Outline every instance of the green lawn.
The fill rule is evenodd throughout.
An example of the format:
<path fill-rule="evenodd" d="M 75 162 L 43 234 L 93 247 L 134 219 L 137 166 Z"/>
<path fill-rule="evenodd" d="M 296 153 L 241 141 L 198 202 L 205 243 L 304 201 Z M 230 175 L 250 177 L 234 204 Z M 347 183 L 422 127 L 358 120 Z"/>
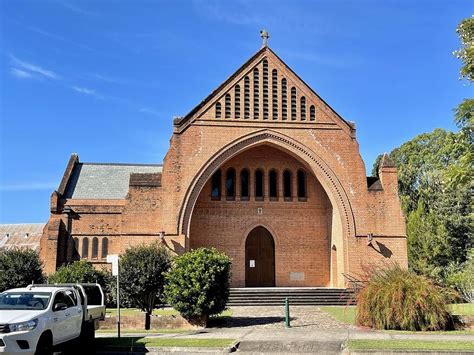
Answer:
<path fill-rule="evenodd" d="M 151 334 L 166 334 L 183 333 L 191 331 L 193 331 L 193 329 L 185 328 L 172 328 L 152 329 L 148 330 L 135 328 L 131 329 L 127 329 L 122 327 L 121 332 L 121 334 L 134 334 L 138 333 Z M 111 328 L 113 329 L 99 329 L 95 331 L 98 333 L 116 333 L 118 329 L 114 328 Z"/>
<path fill-rule="evenodd" d="M 162 309 L 156 309 L 153 311 L 153 315 L 170 316 L 175 315 L 179 315 L 179 312 L 178 312 L 172 308 L 166 308 Z M 121 316 L 129 316 L 138 315 L 143 312 L 142 311 L 136 308 L 121 308 L 120 311 Z M 117 314 L 117 309 L 115 308 L 107 308 L 106 313 L 107 316 L 116 316 Z"/>
<path fill-rule="evenodd" d="M 320 309 L 328 313 L 334 318 L 340 322 L 352 325 L 356 324 L 355 320 L 356 316 L 356 306 L 321 306 Z M 454 315 L 474 315 L 474 304 L 452 304 L 450 306 L 452 311 Z M 468 329 L 464 330 L 440 331 L 434 331 L 438 334 L 466 334 L 470 335 L 474 334 L 474 330 Z M 414 333 L 421 334 L 419 333 L 433 334 L 433 331 L 422 332 L 420 331 L 406 331 L 390 330 L 386 330 L 386 332 L 401 333 Z"/>
<path fill-rule="evenodd" d="M 451 310 L 454 315 L 469 316 L 474 316 L 474 304 L 472 303 L 465 303 L 463 304 L 454 304 L 450 305 Z"/>
<path fill-rule="evenodd" d="M 131 347 L 135 345 L 150 347 L 196 347 L 219 348 L 230 347 L 236 341 L 233 339 L 215 339 L 193 338 L 149 338 L 137 337 L 115 338 L 109 337 L 111 338 L 96 338 L 96 344 L 103 347 L 106 346 L 122 346 Z"/>
<path fill-rule="evenodd" d="M 339 321 L 348 324 L 355 325 L 356 310 L 356 306 L 321 306 L 320 309 L 328 313 L 334 318 Z"/>
<path fill-rule="evenodd" d="M 153 315 L 172 316 L 179 315 L 179 312 L 172 308 L 166 308 L 162 309 L 156 309 L 153 311 Z M 137 308 L 121 308 L 120 311 L 121 316 L 129 316 L 138 315 L 143 312 Z M 106 316 L 117 316 L 117 308 L 107 308 L 106 312 Z M 232 315 L 232 310 L 227 310 L 214 317 L 219 317 L 223 316 L 223 317 Z"/>
<path fill-rule="evenodd" d="M 350 340 L 347 345 L 350 350 L 466 350 L 470 351 L 474 350 L 474 342 L 470 341 L 440 341 L 432 340 L 428 341 L 412 340 Z"/>

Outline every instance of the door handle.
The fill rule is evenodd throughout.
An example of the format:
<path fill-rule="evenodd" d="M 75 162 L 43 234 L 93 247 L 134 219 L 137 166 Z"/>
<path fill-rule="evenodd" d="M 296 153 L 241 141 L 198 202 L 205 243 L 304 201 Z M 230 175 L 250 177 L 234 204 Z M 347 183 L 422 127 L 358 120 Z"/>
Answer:
<path fill-rule="evenodd" d="M 65 313 L 65 316 L 70 316 L 70 313 Z"/>
<path fill-rule="evenodd" d="M 53 321 L 56 322 L 58 321 L 58 318 L 53 318 Z"/>

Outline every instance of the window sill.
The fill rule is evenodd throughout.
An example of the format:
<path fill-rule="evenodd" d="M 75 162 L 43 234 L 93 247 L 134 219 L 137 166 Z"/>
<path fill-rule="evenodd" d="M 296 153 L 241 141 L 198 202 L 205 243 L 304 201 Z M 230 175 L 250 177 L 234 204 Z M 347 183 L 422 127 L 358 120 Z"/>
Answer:
<path fill-rule="evenodd" d="M 284 200 L 285 202 L 289 202 L 293 201 L 293 198 L 291 197 L 285 197 Z"/>
<path fill-rule="evenodd" d="M 264 201 L 264 197 L 255 197 L 255 201 Z"/>
<path fill-rule="evenodd" d="M 305 197 L 299 197 L 298 200 L 300 202 L 307 202 L 307 198 Z"/>
<path fill-rule="evenodd" d="M 270 201 L 278 201 L 278 197 L 270 197 Z"/>

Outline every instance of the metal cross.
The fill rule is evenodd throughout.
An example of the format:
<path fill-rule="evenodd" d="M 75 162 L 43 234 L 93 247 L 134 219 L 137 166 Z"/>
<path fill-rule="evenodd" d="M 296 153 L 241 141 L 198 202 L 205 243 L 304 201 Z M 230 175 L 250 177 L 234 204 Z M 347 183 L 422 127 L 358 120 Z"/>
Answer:
<path fill-rule="evenodd" d="M 264 29 L 260 31 L 260 36 L 262 39 L 262 47 L 266 47 L 268 44 L 268 40 L 270 37 L 269 33 L 267 32 L 268 31 Z"/>

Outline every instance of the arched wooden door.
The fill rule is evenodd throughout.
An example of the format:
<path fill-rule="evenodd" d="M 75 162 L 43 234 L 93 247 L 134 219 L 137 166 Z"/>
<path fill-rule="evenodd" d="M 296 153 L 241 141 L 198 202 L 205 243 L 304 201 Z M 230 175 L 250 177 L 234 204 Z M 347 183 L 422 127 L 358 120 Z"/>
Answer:
<path fill-rule="evenodd" d="M 249 234 L 246 240 L 245 252 L 246 274 L 246 287 L 275 287 L 275 250 L 273 238 L 271 234 L 266 228 L 260 226 L 253 229 Z"/>

